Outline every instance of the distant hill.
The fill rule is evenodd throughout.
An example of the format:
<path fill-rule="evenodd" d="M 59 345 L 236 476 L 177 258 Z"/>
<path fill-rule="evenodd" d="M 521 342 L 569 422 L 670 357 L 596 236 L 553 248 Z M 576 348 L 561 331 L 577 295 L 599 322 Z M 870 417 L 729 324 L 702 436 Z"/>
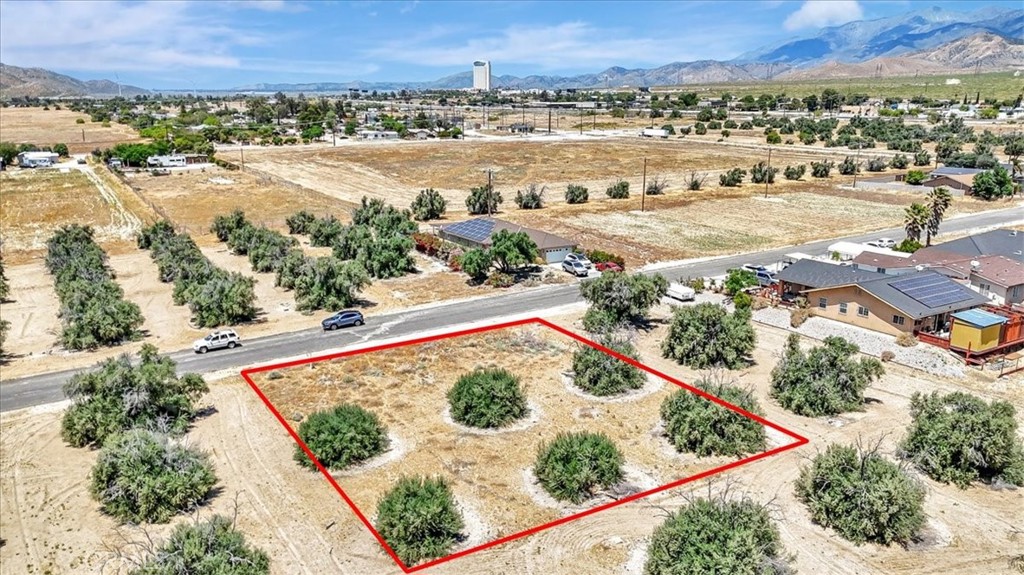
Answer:
<path fill-rule="evenodd" d="M 84 81 L 40 68 L 24 68 L 0 63 L 0 98 L 27 97 L 108 97 L 117 96 L 119 92 L 117 83 L 109 80 L 96 80 Z M 126 97 L 150 93 L 150 91 L 130 85 L 120 85 L 120 94 Z"/>
<path fill-rule="evenodd" d="M 985 33 L 1018 40 L 1024 38 L 1024 9 L 1010 10 L 989 7 L 967 14 L 950 11 L 937 7 L 915 10 L 898 16 L 868 21 L 857 21 L 838 26 L 825 28 L 814 36 L 799 39 L 745 53 L 732 62 L 779 62 L 801 67 L 809 67 L 831 61 L 846 63 L 863 62 L 874 58 L 899 56 L 941 46 L 953 41 Z"/>
<path fill-rule="evenodd" d="M 873 58 L 862 62 L 846 63 L 833 60 L 810 68 L 795 68 L 781 75 L 780 79 L 866 78 L 876 76 L 886 77 L 905 76 L 917 74 L 932 75 L 962 71 L 979 71 L 983 72 L 1000 71 L 1024 67 L 1024 44 L 1012 42 L 1006 38 L 990 33 L 982 33 L 947 43 L 937 47 L 897 56 Z"/>

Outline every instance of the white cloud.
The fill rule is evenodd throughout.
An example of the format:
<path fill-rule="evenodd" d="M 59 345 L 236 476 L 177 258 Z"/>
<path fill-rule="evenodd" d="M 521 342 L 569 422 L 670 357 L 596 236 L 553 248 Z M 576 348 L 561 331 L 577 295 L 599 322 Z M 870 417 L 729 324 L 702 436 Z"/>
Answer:
<path fill-rule="evenodd" d="M 853 21 L 863 19 L 863 11 L 858 1 L 854 0 L 806 0 L 799 9 L 788 16 L 784 23 L 785 29 L 791 31 L 807 28 L 818 28 L 842 24 Z"/>
<path fill-rule="evenodd" d="M 445 43 L 443 38 L 453 36 L 465 37 L 466 30 L 457 31 L 443 28 L 366 49 L 363 55 L 374 59 L 439 67 L 464 66 L 477 59 L 488 59 L 495 63 L 531 65 L 543 70 L 554 70 L 633 63 L 665 64 L 670 61 L 698 60 L 709 55 L 737 51 L 736 38 L 743 38 L 741 33 L 726 35 L 698 32 L 677 37 L 660 39 L 639 37 L 619 31 L 597 28 L 583 22 L 568 22 L 552 26 L 513 25 L 495 33 L 487 32 L 477 37 Z M 689 53 L 697 45 L 703 54 Z"/>
<path fill-rule="evenodd" d="M 152 71 L 156 68 L 188 69 L 201 68 L 238 68 L 243 63 L 231 52 L 238 47 L 265 44 L 268 38 L 220 23 L 205 10 L 205 3 L 161 1 L 149 2 L 82 2 L 0 2 L 0 48 L 5 64 L 91 71 Z"/>

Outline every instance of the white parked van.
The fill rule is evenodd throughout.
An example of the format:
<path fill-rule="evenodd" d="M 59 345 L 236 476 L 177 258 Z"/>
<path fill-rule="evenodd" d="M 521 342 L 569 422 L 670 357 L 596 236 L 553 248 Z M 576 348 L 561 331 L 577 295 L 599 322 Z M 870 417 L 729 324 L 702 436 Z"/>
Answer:
<path fill-rule="evenodd" d="M 671 283 L 666 293 L 668 297 L 681 301 L 694 301 L 696 293 L 694 289 L 678 283 Z"/>

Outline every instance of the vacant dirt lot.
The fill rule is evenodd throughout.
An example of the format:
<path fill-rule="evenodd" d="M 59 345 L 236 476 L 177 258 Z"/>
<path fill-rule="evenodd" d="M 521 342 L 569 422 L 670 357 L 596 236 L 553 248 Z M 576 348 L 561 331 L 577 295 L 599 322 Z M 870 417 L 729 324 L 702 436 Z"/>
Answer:
<path fill-rule="evenodd" d="M 924 506 L 929 519 L 927 542 L 908 550 L 870 545 L 856 546 L 811 523 L 804 507 L 794 499 L 792 483 L 806 459 L 832 442 L 883 441 L 883 451 L 891 457 L 909 419 L 909 395 L 915 391 L 967 389 L 987 398 L 1004 398 L 1024 410 L 1022 381 L 994 382 L 972 375 L 964 382 L 942 381 L 889 364 L 884 378 L 867 390 L 872 401 L 864 410 L 829 421 L 792 416 L 768 399 L 768 377 L 786 338 L 783 331 L 759 327 L 755 366 L 734 373 L 741 385 L 752 387 L 769 419 L 808 437 L 812 444 L 726 473 L 710 487 L 720 489 L 726 481 L 760 501 L 771 501 L 784 543 L 800 573 L 878 573 L 923 574 L 941 572 L 985 575 L 1007 572 L 1009 559 L 1018 554 L 1024 497 L 1019 490 L 994 490 L 980 484 L 965 490 L 924 479 L 929 491 Z M 240 529 L 273 557 L 273 573 L 401 573 L 322 476 L 302 469 L 291 459 L 295 444 L 251 390 L 237 376 L 211 383 L 211 392 L 202 402 L 216 408 L 196 423 L 187 440 L 211 452 L 222 490 L 199 514 L 233 513 L 237 500 Z M 122 542 L 113 522 L 100 514 L 86 492 L 86 478 L 97 453 L 69 448 L 60 441 L 57 410 L 36 409 L 2 414 L 0 444 L 4 454 L 0 476 L 0 533 L 7 543 L 0 549 L 0 572 L 113 573 L 108 550 Z M 390 468 L 417 461 L 421 470 L 464 477 L 464 492 L 481 492 L 480 525 L 496 527 L 522 519 L 502 509 L 518 509 L 524 495 L 488 512 L 483 485 L 510 491 L 526 489 L 520 476 L 501 481 L 494 473 L 505 465 L 482 448 L 490 442 L 504 442 L 503 437 L 461 434 L 439 422 L 437 412 L 411 417 L 455 375 L 437 371 L 431 383 L 414 370 L 393 380 L 378 373 L 394 373 L 401 365 L 387 365 L 379 355 L 341 373 L 343 363 L 300 369 L 278 381 L 315 382 L 314 378 L 335 372 L 341 379 L 325 376 L 314 397 L 304 400 L 295 392 L 284 399 L 294 405 L 333 395 L 350 398 L 381 412 L 401 438 L 405 455 L 397 462 L 338 479 L 344 487 L 367 497 L 395 479 Z M 638 573 L 644 559 L 643 544 L 654 528 L 692 492 L 705 493 L 709 487 L 703 484 L 617 507 L 429 570 L 438 574 L 577 575 L 584 564 L 588 573 L 604 575 Z M 625 456 L 641 463 L 656 414 L 643 412 L 657 404 L 654 396 L 623 404 L 607 404 L 563 394 L 560 401 L 542 405 L 541 421 L 521 433 L 524 438 L 508 458 L 527 458 L 549 419 L 572 426 L 597 426 L 634 437 Z M 529 376 L 531 397 L 558 397 L 557 358 L 544 353 L 519 355 L 539 369 Z M 643 359 L 652 366 L 684 381 L 693 381 L 698 374 L 660 358 L 657 347 L 667 327 L 658 326 L 639 340 Z M 452 365 L 458 372 L 497 359 L 482 346 L 467 349 L 467 364 Z M 447 359 L 431 351 L 408 360 L 429 367 L 447 365 Z M 438 431 L 443 447 L 434 456 L 423 454 L 428 430 Z M 589 408 L 602 417 L 579 420 L 580 408 Z M 138 541 L 138 530 L 123 528 L 121 534 Z M 171 525 L 148 530 L 158 537 L 169 532 Z M 562 317 L 557 322 L 571 328 L 577 317 Z"/>
<path fill-rule="evenodd" d="M 109 127 L 102 127 L 101 123 L 91 122 L 88 115 L 67 110 L 45 110 L 39 108 L 5 107 L 0 109 L 0 132 L 4 141 L 19 143 L 29 143 L 41 146 L 51 146 L 57 143 L 66 143 L 71 154 L 92 152 L 95 148 L 104 149 L 123 142 L 133 142 L 142 140 L 134 130 L 128 126 L 112 122 Z M 84 124 L 75 123 L 78 118 L 84 119 Z"/>
<path fill-rule="evenodd" d="M 150 213 L 130 191 L 98 177 L 91 167 L 78 168 L 13 170 L 0 173 L 0 236 L 8 263 L 13 264 L 41 256 L 45 251 L 46 242 L 55 230 L 64 225 L 75 223 L 94 226 L 96 241 L 109 248 L 124 249 L 124 244 L 130 244 L 141 225 L 140 217 L 147 218 Z"/>

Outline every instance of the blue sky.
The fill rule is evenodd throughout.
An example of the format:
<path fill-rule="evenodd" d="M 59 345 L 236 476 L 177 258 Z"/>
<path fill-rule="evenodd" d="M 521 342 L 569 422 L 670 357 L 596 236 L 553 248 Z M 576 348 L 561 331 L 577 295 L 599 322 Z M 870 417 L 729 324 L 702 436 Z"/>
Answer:
<path fill-rule="evenodd" d="M 883 18 L 933 6 L 965 12 L 989 6 L 1021 8 L 1020 0 L 1001 1 L 931 2 L 842 0 L 810 1 L 575 2 L 527 1 L 494 2 L 277 0 L 251 1 L 56 2 L 0 1 L 0 61 L 11 65 L 46 68 L 82 79 L 108 78 L 147 88 L 228 88 L 258 82 L 425 81 L 468 70 L 474 59 L 490 59 L 494 75 L 568 75 L 601 71 L 611 66 L 653 67 L 676 61 L 730 59 L 755 48 L 817 33 L 823 27 L 855 20 Z"/>

